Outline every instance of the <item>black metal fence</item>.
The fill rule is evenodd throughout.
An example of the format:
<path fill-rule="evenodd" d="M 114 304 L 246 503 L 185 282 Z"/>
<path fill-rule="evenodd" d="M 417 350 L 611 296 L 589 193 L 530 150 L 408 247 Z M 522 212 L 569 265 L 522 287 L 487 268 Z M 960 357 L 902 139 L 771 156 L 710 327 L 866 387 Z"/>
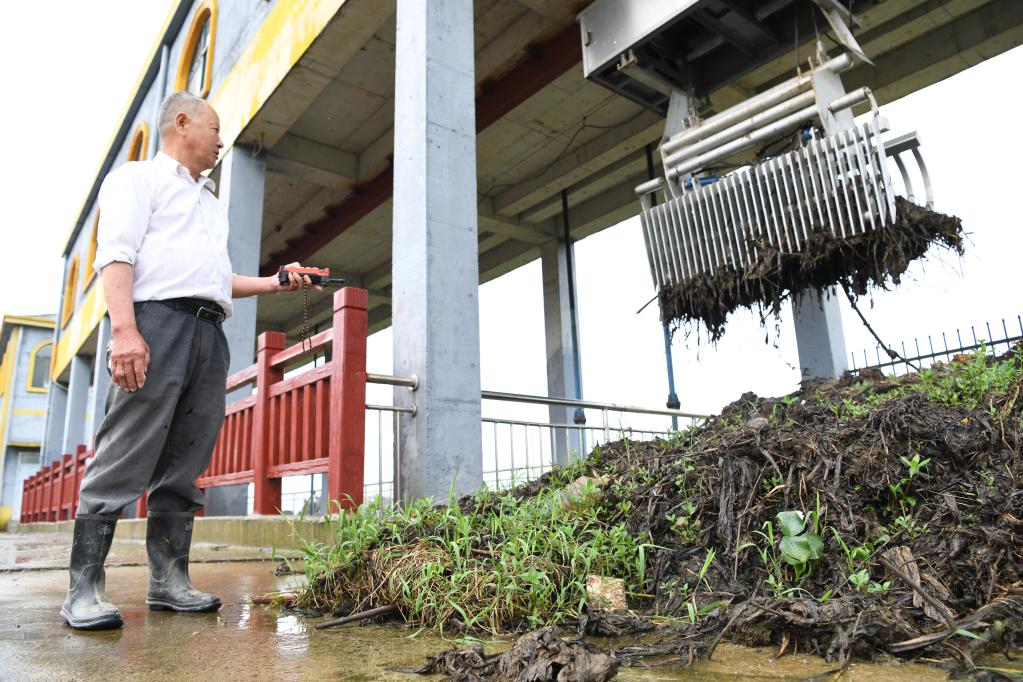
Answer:
<path fill-rule="evenodd" d="M 871 351 L 864 349 L 861 354 L 851 353 L 851 370 L 876 369 L 893 375 L 904 374 L 914 370 L 911 364 L 921 369 L 939 361 L 949 361 L 957 354 L 971 352 L 984 347 L 988 353 L 1000 353 L 1009 350 L 1013 344 L 1023 340 L 1023 316 L 1018 315 L 1014 323 L 1011 319 L 1003 318 L 993 326 L 989 321 L 979 329 L 971 325 L 968 332 L 958 329 L 951 334 L 941 333 L 940 338 L 929 335 L 923 340 L 915 337 L 909 345 L 905 341 L 893 348 L 902 358 L 889 358 L 887 350 L 878 345 Z"/>

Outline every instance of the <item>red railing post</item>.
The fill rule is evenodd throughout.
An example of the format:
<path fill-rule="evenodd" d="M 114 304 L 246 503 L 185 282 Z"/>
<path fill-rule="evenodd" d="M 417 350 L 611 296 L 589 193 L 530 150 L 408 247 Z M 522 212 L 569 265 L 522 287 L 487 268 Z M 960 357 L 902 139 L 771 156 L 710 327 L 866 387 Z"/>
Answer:
<path fill-rule="evenodd" d="M 32 499 L 33 485 L 35 474 L 25 479 L 23 483 L 22 504 L 20 514 L 20 520 L 23 524 L 29 522 L 32 505 Z"/>
<path fill-rule="evenodd" d="M 366 386 L 366 358 L 368 323 L 368 292 L 363 289 L 348 287 L 335 293 L 332 341 L 332 366 L 330 384 L 328 462 L 328 499 L 339 503 L 345 509 L 357 507 L 363 500 Z"/>
<path fill-rule="evenodd" d="M 45 477 L 44 470 L 42 470 L 36 474 L 34 484 L 32 512 L 32 516 L 31 520 L 37 522 L 43 520 L 42 516 L 43 494 L 44 490 L 43 485 Z"/>
<path fill-rule="evenodd" d="M 62 458 L 55 461 L 51 464 L 50 471 L 50 476 L 47 514 L 47 521 L 53 522 L 58 520 L 60 500 L 60 486 L 63 468 L 63 458 L 69 455 L 63 455 Z"/>
<path fill-rule="evenodd" d="M 75 489 L 77 485 L 76 468 L 80 457 L 86 450 L 86 445 L 79 445 L 73 455 L 64 455 L 62 466 L 62 476 L 60 496 L 60 509 L 58 515 L 58 520 L 68 520 L 74 518 L 74 506 Z"/>
<path fill-rule="evenodd" d="M 275 514 L 279 512 L 281 501 L 281 482 L 279 478 L 272 479 L 267 477 L 269 446 L 269 439 L 274 430 L 270 422 L 270 387 L 283 379 L 283 370 L 272 367 L 271 360 L 272 356 L 285 348 L 285 334 L 278 332 L 264 332 L 258 337 L 257 348 L 257 393 L 254 408 L 252 432 L 252 462 L 254 474 L 254 514 Z"/>
<path fill-rule="evenodd" d="M 144 490 L 136 502 L 136 518 L 147 518 L 147 502 L 148 490 Z"/>
<path fill-rule="evenodd" d="M 27 518 L 27 522 L 33 522 L 37 520 L 35 515 L 37 510 L 38 502 L 38 486 L 39 474 L 38 472 L 29 479 L 31 482 L 29 488 L 29 503 L 27 509 L 28 513 Z"/>

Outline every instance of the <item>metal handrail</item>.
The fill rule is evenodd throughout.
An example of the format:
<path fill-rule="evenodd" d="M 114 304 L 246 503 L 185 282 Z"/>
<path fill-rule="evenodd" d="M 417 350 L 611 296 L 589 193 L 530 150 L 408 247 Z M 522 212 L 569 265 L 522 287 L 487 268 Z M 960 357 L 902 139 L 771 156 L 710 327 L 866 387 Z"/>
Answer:
<path fill-rule="evenodd" d="M 602 431 L 606 428 L 601 425 L 592 425 L 568 423 L 556 423 L 485 417 L 480 420 L 485 423 L 501 424 L 521 426 L 560 429 Z M 608 427 L 618 431 L 657 434 L 666 434 L 670 432 L 658 429 L 646 429 L 635 427 Z"/>
<path fill-rule="evenodd" d="M 488 400 L 542 404 L 552 406 L 575 407 L 615 412 L 646 414 L 702 419 L 708 418 L 710 416 L 662 408 L 648 408 L 626 405 L 541 396 L 491 391 L 483 390 L 482 395 L 483 400 Z"/>
<path fill-rule="evenodd" d="M 408 377 L 389 375 L 367 373 L 366 378 L 367 383 L 388 385 L 397 386 L 404 386 L 416 390 L 419 384 L 419 379 L 415 374 Z"/>
<path fill-rule="evenodd" d="M 366 404 L 365 409 L 370 410 L 386 411 L 400 413 L 406 413 L 415 415 L 415 407 L 407 407 L 387 405 Z"/>

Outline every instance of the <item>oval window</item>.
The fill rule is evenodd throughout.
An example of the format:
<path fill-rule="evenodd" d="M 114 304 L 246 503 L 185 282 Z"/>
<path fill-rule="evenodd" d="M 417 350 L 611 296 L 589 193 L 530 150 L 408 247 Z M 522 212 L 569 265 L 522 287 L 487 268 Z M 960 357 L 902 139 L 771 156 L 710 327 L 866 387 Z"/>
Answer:
<path fill-rule="evenodd" d="M 214 0 L 202 0 L 196 10 L 184 44 L 175 80 L 175 91 L 187 91 L 204 98 L 208 96 L 211 87 L 213 54 L 215 38 L 217 6 Z"/>

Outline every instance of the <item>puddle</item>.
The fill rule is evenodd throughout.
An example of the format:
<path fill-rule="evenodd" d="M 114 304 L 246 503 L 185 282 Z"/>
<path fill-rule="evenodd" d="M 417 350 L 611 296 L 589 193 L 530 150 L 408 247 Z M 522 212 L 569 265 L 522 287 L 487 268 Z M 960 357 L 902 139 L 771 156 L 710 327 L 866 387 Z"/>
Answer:
<path fill-rule="evenodd" d="M 313 627 L 317 620 L 246 603 L 246 597 L 289 587 L 297 578 L 272 576 L 273 563 L 199 564 L 191 569 L 194 583 L 221 596 L 225 605 L 219 613 L 190 615 L 148 611 L 144 603 L 147 575 L 146 567 L 116 567 L 108 570 L 108 596 L 121 607 L 126 621 L 122 630 L 90 633 L 71 632 L 57 615 L 68 583 L 63 570 L 0 574 L 0 679 L 23 680 L 137 679 L 156 680 L 236 679 L 251 680 L 411 680 L 430 679 L 392 672 L 390 668 L 422 665 L 428 657 L 454 645 L 427 631 L 412 638 L 413 631 L 396 625 L 374 626 L 350 625 L 318 632 Z M 770 651 L 750 649 L 721 643 L 712 661 L 685 666 L 622 669 L 620 680 L 792 680 L 812 678 L 835 668 L 818 657 L 788 656 L 774 661 Z M 920 665 L 853 665 L 841 679 L 918 681 L 946 679 L 942 671 Z M 508 645 L 496 644 L 495 651 Z"/>

